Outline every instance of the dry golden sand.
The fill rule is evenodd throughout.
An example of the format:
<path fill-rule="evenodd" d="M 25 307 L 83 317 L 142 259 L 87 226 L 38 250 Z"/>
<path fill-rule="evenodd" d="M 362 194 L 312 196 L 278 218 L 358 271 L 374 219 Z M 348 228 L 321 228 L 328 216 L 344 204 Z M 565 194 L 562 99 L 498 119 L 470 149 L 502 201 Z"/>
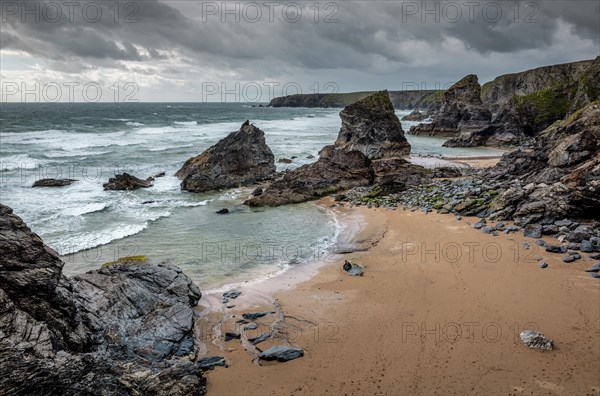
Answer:
<path fill-rule="evenodd" d="M 571 264 L 562 263 L 560 255 L 551 255 L 538 248 L 533 239 L 523 237 L 521 233 L 494 237 L 475 230 L 467 222 L 477 221 L 469 217 L 459 221 L 451 215 L 381 209 L 354 208 L 341 210 L 340 215 L 362 216 L 364 224 L 357 240 L 373 240 L 377 244 L 367 251 L 345 254 L 344 258 L 363 264 L 366 268 L 364 277 L 350 277 L 342 271 L 340 261 L 322 266 L 316 275 L 287 290 L 273 293 L 285 315 L 286 335 L 293 345 L 304 348 L 305 357 L 292 361 L 261 366 L 253 363 L 238 341 L 225 344 L 232 351 L 220 351 L 212 344 L 210 353 L 224 355 L 230 364 L 229 368 L 218 368 L 208 373 L 208 395 L 405 395 L 460 394 L 505 395 L 518 394 L 600 395 L 600 282 L 582 271 L 592 263 L 587 257 Z M 556 350 L 544 352 L 527 348 L 518 339 L 519 332 L 526 328 L 538 329 L 555 342 Z M 294 281 L 290 272 L 269 281 L 283 287 Z M 277 339 L 258 345 L 262 349 L 286 342 Z M 538 258 L 543 258 L 550 266 L 540 270 Z M 521 243 L 527 241 L 532 247 L 524 250 Z M 243 291 L 252 295 L 250 287 Z M 261 307 L 255 300 L 253 308 Z"/>

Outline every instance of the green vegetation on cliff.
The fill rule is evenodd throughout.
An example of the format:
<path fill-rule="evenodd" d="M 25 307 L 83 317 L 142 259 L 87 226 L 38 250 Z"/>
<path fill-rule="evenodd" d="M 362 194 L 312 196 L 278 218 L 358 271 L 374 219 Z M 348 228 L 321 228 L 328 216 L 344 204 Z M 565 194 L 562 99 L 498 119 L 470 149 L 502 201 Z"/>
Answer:
<path fill-rule="evenodd" d="M 516 104 L 516 108 L 520 115 L 531 120 L 536 127 L 544 128 L 551 124 L 558 119 L 562 119 L 567 115 L 571 105 L 571 101 L 569 95 L 565 95 L 565 90 L 561 85 L 559 87 L 537 91 L 528 95 L 522 96 L 515 95 L 514 100 Z"/>

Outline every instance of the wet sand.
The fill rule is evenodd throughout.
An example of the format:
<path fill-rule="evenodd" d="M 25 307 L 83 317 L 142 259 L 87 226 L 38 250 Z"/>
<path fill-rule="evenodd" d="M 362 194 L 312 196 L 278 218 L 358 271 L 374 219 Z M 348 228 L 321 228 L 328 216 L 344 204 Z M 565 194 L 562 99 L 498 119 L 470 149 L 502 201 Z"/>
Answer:
<path fill-rule="evenodd" d="M 357 207 L 337 209 L 340 219 L 361 231 L 349 235 L 343 250 L 353 244 L 359 251 L 327 257 L 263 282 L 240 288 L 242 296 L 229 302 L 237 307 L 225 308 L 218 293 L 203 296 L 204 319 L 197 326 L 208 346 L 203 353 L 225 356 L 231 367 L 219 367 L 208 373 L 208 395 L 350 395 L 515 394 L 600 395 L 600 282 L 582 271 L 593 263 L 587 256 L 571 264 L 562 263 L 560 254 L 549 254 L 537 246 L 534 239 L 522 237 L 522 232 L 494 237 L 471 228 L 476 218 L 455 219 L 452 215 Z M 273 345 L 291 345 L 305 349 L 304 357 L 284 363 L 257 363 L 257 352 L 247 339 L 265 332 L 273 334 L 273 339 L 257 345 L 262 351 Z M 241 312 L 271 310 L 275 312 L 257 320 L 257 330 L 243 331 L 242 340 L 222 341 L 220 335 L 226 330 L 240 330 Z M 537 329 L 555 341 L 555 350 L 547 352 L 529 349 L 521 343 L 517 335 L 524 329 Z M 341 268 L 344 258 L 365 265 L 364 277 L 350 277 Z M 540 258 L 550 265 L 545 269 L 539 268 Z M 325 200 L 322 205 L 332 205 L 333 201 Z"/>

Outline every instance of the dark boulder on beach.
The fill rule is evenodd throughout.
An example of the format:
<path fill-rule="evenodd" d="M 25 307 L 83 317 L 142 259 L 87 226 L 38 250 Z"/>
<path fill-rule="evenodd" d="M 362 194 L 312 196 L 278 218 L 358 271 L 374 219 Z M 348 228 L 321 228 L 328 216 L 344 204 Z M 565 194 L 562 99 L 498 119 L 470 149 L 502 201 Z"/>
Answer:
<path fill-rule="evenodd" d="M 194 354 L 194 333 L 195 307 L 201 296 L 199 289 L 178 268 L 166 265 L 154 265 L 139 257 L 128 260 L 122 259 L 71 279 L 62 274 L 63 263 L 55 252 L 44 244 L 10 208 L 0 204 L 0 342 L 0 389 L 7 394 L 60 394 L 69 395 L 92 394 L 170 394 L 179 395 L 204 394 L 206 381 L 200 366 L 188 358 Z"/>
<path fill-rule="evenodd" d="M 122 173 L 124 174 L 115 175 L 115 177 L 109 179 L 107 183 L 103 184 L 104 190 L 136 190 L 140 188 L 147 188 L 152 186 L 152 180 L 143 180 L 136 177 L 127 173 Z"/>
<path fill-rule="evenodd" d="M 269 361 L 276 360 L 280 362 L 284 362 L 298 358 L 303 356 L 304 352 L 302 349 L 288 346 L 273 346 L 259 354 L 259 359 Z"/>
<path fill-rule="evenodd" d="M 382 91 L 366 97 L 344 108 L 340 113 L 342 124 L 335 145 L 346 151 L 360 151 L 371 160 L 387 157 L 402 157 L 410 154 L 410 145 L 406 139 L 400 122 L 395 112 L 387 91 Z"/>
<path fill-rule="evenodd" d="M 264 132 L 246 120 L 239 130 L 230 134 L 197 156 L 187 160 L 175 175 L 182 180 L 181 189 L 193 192 L 200 192 L 251 185 L 263 180 L 271 178 L 275 172 L 274 155 L 266 143 Z"/>
<path fill-rule="evenodd" d="M 59 187 L 71 185 L 73 183 L 77 181 L 78 180 L 72 179 L 38 179 L 40 180 L 36 180 L 33 184 L 32 187 Z"/>

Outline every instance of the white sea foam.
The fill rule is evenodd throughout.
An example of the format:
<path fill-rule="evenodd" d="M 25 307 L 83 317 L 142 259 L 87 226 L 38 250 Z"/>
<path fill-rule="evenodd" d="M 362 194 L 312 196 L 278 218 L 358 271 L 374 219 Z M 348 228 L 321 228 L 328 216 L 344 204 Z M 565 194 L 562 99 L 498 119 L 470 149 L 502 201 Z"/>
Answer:
<path fill-rule="evenodd" d="M 172 124 L 183 126 L 194 126 L 198 124 L 197 121 L 177 121 Z"/>
<path fill-rule="evenodd" d="M 137 126 L 142 126 L 146 125 L 144 123 L 136 122 L 126 122 L 125 125 L 130 126 L 139 127 Z"/>
<path fill-rule="evenodd" d="M 45 164 L 49 163 L 49 161 L 30 157 L 28 154 L 17 154 L 9 156 L 0 158 L 0 170 L 32 169 L 36 169 L 40 167 Z"/>
<path fill-rule="evenodd" d="M 108 203 L 92 203 L 72 208 L 67 208 L 62 210 L 62 214 L 63 213 L 70 216 L 80 216 L 86 214 L 102 211 L 108 207 Z"/>
<path fill-rule="evenodd" d="M 145 222 L 140 224 L 130 224 L 122 223 L 108 230 L 104 230 L 93 232 L 86 232 L 73 234 L 68 237 L 54 242 L 48 244 L 55 249 L 61 255 L 70 254 L 107 244 L 113 241 L 122 239 L 129 236 L 137 234 L 148 227 L 149 222 Z"/>

